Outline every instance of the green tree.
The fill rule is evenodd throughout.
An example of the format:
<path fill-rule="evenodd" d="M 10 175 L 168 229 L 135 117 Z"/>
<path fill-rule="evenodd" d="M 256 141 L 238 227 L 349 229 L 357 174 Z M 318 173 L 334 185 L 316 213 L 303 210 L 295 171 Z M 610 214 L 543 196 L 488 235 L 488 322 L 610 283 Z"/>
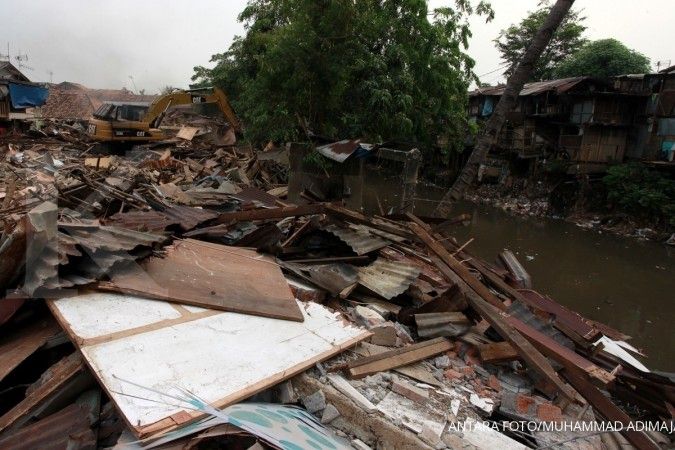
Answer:
<path fill-rule="evenodd" d="M 616 39 L 604 39 L 588 43 L 579 50 L 560 63 L 555 70 L 556 77 L 590 76 L 600 78 L 609 77 L 623 74 L 646 73 L 650 72 L 650 60 L 642 54 L 627 47 Z"/>
<path fill-rule="evenodd" d="M 570 11 L 557 29 L 550 42 L 537 62 L 528 81 L 534 81 L 545 80 L 554 78 L 554 72 L 559 63 L 578 50 L 587 42 L 583 35 L 586 28 L 583 24 L 585 17 L 580 16 L 579 11 Z M 545 21 L 551 9 L 548 2 L 542 2 L 540 8 L 528 14 L 518 25 L 513 24 L 500 32 L 498 38 L 494 41 L 503 61 L 508 65 L 504 75 L 508 77 L 513 74 L 518 63 L 522 58 L 526 50 Z"/>
<path fill-rule="evenodd" d="M 336 138 L 363 137 L 372 141 L 403 139 L 433 145 L 442 134 L 452 143 L 460 142 L 464 127 L 468 85 L 476 78 L 473 72 L 474 62 L 466 53 L 470 33 L 468 19 L 471 15 L 484 15 L 491 20 L 493 11 L 482 1 L 474 5 L 471 0 L 455 0 L 453 6 L 429 11 L 426 0 L 251 0 L 239 17 L 246 27 L 246 36 L 236 38 L 228 51 L 212 56 L 213 68 L 196 67 L 193 79 L 197 84 L 215 84 L 225 89 L 246 126 L 247 136 L 254 141 L 273 140 L 286 141 L 304 137 L 300 122 L 316 133 Z"/>

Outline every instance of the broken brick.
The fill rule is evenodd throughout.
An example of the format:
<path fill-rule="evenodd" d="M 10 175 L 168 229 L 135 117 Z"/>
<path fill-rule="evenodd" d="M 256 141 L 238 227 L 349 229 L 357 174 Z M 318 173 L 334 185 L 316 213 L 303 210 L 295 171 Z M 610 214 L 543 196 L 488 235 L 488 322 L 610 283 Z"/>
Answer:
<path fill-rule="evenodd" d="M 451 368 L 448 369 L 444 371 L 444 375 L 447 379 L 452 380 L 462 379 L 464 376 L 463 374 Z"/>
<path fill-rule="evenodd" d="M 537 411 L 537 416 L 539 420 L 547 422 L 556 422 L 562 420 L 562 412 L 560 408 L 552 404 L 548 403 L 543 403 L 538 406 Z"/>
<path fill-rule="evenodd" d="M 521 394 L 516 395 L 516 406 L 517 412 L 523 414 L 527 414 L 530 412 L 530 408 L 535 404 L 535 399 L 529 396 Z"/>

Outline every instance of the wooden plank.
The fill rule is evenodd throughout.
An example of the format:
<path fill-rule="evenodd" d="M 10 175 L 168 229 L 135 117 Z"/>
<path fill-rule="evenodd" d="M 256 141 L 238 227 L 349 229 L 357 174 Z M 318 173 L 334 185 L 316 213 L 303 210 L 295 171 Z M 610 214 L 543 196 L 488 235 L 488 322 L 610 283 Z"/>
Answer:
<path fill-rule="evenodd" d="M 573 351 L 561 345 L 549 336 L 526 324 L 514 317 L 506 317 L 506 321 L 525 337 L 538 349 L 547 356 L 555 360 L 570 370 L 580 370 L 604 387 L 613 382 L 615 377 L 610 373 Z"/>
<path fill-rule="evenodd" d="M 11 334 L 3 336 L 0 340 L 0 381 L 22 362 L 36 351 L 52 337 L 60 331 L 59 325 L 52 319 L 50 318 L 46 320 L 41 320 L 24 327 Z"/>
<path fill-rule="evenodd" d="M 255 220 L 278 219 L 289 217 L 307 215 L 320 214 L 325 212 L 325 204 L 315 204 L 295 206 L 277 208 L 259 209 L 243 211 L 227 212 L 222 214 L 217 218 L 213 220 L 215 224 L 234 222 Z"/>
<path fill-rule="evenodd" d="M 575 392 L 561 380 L 547 359 L 520 334 L 510 325 L 505 321 L 498 311 L 492 305 L 482 298 L 484 294 L 494 302 L 503 305 L 482 283 L 470 274 L 466 268 L 462 265 L 418 223 L 414 222 L 409 226 L 431 250 L 438 255 L 444 264 L 437 265 L 443 274 L 449 277 L 455 273 L 454 268 L 458 271 L 461 278 L 468 286 L 466 293 L 468 302 L 500 335 L 514 346 L 523 360 L 531 367 L 551 382 L 567 399 L 575 401 L 579 400 Z M 474 290 L 474 285 L 479 290 Z"/>
<path fill-rule="evenodd" d="M 29 414 L 44 401 L 63 387 L 72 379 L 85 368 L 83 360 L 79 354 L 73 354 L 52 366 L 53 372 L 51 377 L 33 391 L 23 400 L 0 418 L 0 433 L 9 428 L 15 423 Z"/>
<path fill-rule="evenodd" d="M 505 342 L 499 342 L 476 346 L 478 350 L 481 360 L 485 363 L 494 363 L 510 361 L 519 359 L 519 355 L 515 348 L 508 342 L 504 341 Z"/>
<path fill-rule="evenodd" d="M 517 283 L 520 288 L 532 288 L 532 284 L 531 277 L 511 250 L 506 249 L 498 255 L 510 273 L 513 281 Z"/>
<path fill-rule="evenodd" d="M 630 443 L 640 450 L 660 450 L 660 447 L 649 438 L 644 432 L 626 429 L 631 422 L 630 417 L 620 409 L 607 397 L 598 389 L 589 382 L 581 377 L 569 371 L 565 370 L 563 375 L 572 385 L 592 406 L 594 411 L 613 423 L 620 422 L 623 426 L 621 433 Z"/>
<path fill-rule="evenodd" d="M 167 249 L 167 255 L 162 258 L 150 258 L 142 263 L 142 270 L 135 266 L 126 271 L 119 271 L 112 274 L 112 286 L 123 292 L 151 298 L 225 311 L 229 311 L 287 320 L 302 321 L 303 316 L 281 271 L 277 264 L 264 258 L 253 250 L 231 247 L 189 239 L 175 242 L 173 247 Z"/>
<path fill-rule="evenodd" d="M 348 366 L 348 372 L 351 378 L 361 378 L 371 374 L 403 366 L 422 360 L 454 348 L 454 344 L 444 338 L 438 338 L 413 345 L 406 347 L 351 361 Z"/>

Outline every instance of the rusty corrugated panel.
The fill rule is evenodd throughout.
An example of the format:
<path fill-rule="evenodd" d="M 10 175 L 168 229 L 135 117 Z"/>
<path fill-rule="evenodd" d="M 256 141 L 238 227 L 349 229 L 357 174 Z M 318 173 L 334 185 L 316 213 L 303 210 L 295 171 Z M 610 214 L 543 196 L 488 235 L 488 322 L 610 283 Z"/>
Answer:
<path fill-rule="evenodd" d="M 133 211 L 122 213 L 118 213 L 107 219 L 106 224 L 113 225 L 128 229 L 140 231 L 162 231 L 171 226 L 179 225 L 182 231 L 187 231 L 193 229 L 198 225 L 209 220 L 213 219 L 218 216 L 217 212 L 209 210 L 180 205 L 167 208 L 162 211 Z"/>
<path fill-rule="evenodd" d="M 157 211 L 129 211 L 131 212 L 118 213 L 105 220 L 107 224 L 113 225 L 128 229 L 140 231 L 162 231 L 172 225 L 176 225 L 176 221 Z"/>
<path fill-rule="evenodd" d="M 261 190 L 257 188 L 248 186 L 242 189 L 240 193 L 232 194 L 231 196 L 245 203 L 248 202 L 254 203 L 258 203 L 265 207 L 271 208 L 279 206 L 277 204 L 278 198 Z"/>
<path fill-rule="evenodd" d="M 354 229 L 341 227 L 333 223 L 322 228 L 324 230 L 338 237 L 338 238 L 346 243 L 359 255 L 363 255 L 388 246 L 391 242 L 381 237 L 373 235 L 364 229 Z"/>
<path fill-rule="evenodd" d="M 359 283 L 374 292 L 380 295 L 386 299 L 390 299 L 405 292 L 420 274 L 420 269 L 412 265 L 389 261 L 383 258 L 379 258 L 369 266 L 358 268 L 358 275 Z"/>
<path fill-rule="evenodd" d="M 547 296 L 543 296 L 535 291 L 527 289 L 522 289 L 518 291 L 532 307 L 544 311 L 553 316 L 556 324 L 576 333 L 580 336 L 590 341 L 598 338 L 599 331 L 590 324 L 579 314 L 570 310 L 559 304 Z"/>
<path fill-rule="evenodd" d="M 572 78 L 567 78 L 529 83 L 525 84 L 519 96 L 526 96 L 539 94 L 548 91 L 554 91 L 557 93 L 563 93 L 570 89 L 582 81 L 588 79 L 588 77 L 574 77 Z M 470 93 L 470 96 L 501 96 L 504 92 L 506 86 L 499 86 L 495 87 L 488 87 L 475 90 Z"/>
<path fill-rule="evenodd" d="M 219 213 L 208 209 L 204 209 L 187 206 L 182 206 L 178 205 L 167 208 L 161 212 L 171 219 L 175 220 L 183 231 L 187 231 L 192 229 L 204 222 L 211 220 L 219 216 Z"/>
<path fill-rule="evenodd" d="M 81 224 L 59 223 L 59 230 L 69 238 L 67 243 L 74 243 L 93 251 L 95 250 L 118 251 L 129 251 L 141 246 L 151 247 L 155 244 L 163 241 L 167 238 L 163 234 L 141 232 L 113 226 L 100 226 L 88 224 Z"/>
<path fill-rule="evenodd" d="M 63 409 L 35 423 L 0 438 L 0 448 L 13 449 L 17 450 L 22 449 L 30 450 L 37 449 L 47 450 L 96 448 L 96 437 L 90 428 L 90 409 L 87 405 L 71 404 Z"/>

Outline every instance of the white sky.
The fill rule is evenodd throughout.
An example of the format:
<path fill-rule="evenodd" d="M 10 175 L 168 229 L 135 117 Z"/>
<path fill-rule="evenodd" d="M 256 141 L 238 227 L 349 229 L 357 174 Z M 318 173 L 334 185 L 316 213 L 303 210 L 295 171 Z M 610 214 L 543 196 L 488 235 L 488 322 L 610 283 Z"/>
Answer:
<path fill-rule="evenodd" d="M 68 81 L 77 82 L 93 88 L 111 88 L 146 89 L 148 93 L 156 93 L 164 86 L 187 87 L 195 65 L 207 65 L 211 55 L 226 49 L 236 34 L 243 34 L 243 27 L 235 19 L 246 4 L 245 0 L 1 0 L 0 53 L 6 54 L 9 41 L 11 55 L 28 54 L 28 61 L 24 63 L 34 70 L 23 69 L 26 75 L 34 81 L 50 81 L 51 70 L 54 82 Z M 653 63 L 659 60 L 675 60 L 674 42 L 675 0 L 577 0 L 574 6 L 586 15 L 587 35 L 590 39 L 615 38 L 650 57 Z M 501 29 L 518 22 L 531 10 L 536 9 L 539 0 L 491 0 L 497 16 L 488 25 L 481 20 L 472 20 L 473 35 L 469 53 L 477 62 L 476 71 L 480 76 L 500 66 L 499 56 L 492 41 Z M 494 83 L 501 80 L 500 71 L 481 77 L 486 82 Z M 446 0 L 429 0 L 432 7 L 453 3 Z"/>

